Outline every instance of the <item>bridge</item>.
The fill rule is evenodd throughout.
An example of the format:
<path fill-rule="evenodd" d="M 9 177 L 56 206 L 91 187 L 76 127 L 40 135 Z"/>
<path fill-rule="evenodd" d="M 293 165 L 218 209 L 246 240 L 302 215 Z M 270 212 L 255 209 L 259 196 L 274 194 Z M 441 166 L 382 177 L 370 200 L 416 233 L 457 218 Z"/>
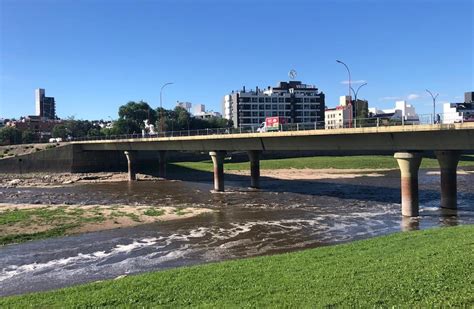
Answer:
<path fill-rule="evenodd" d="M 393 151 L 401 172 L 402 216 L 419 216 L 418 185 L 418 172 L 424 152 L 434 151 L 441 169 L 441 207 L 455 209 L 457 205 L 457 167 L 462 151 L 474 151 L 474 123 L 459 124 L 411 125 L 401 126 L 324 130 L 315 130 L 260 133 L 222 134 L 195 136 L 122 138 L 110 140 L 99 140 L 77 141 L 71 143 L 81 147 L 83 151 L 123 151 L 127 159 L 129 180 L 136 180 L 136 154 L 141 151 L 159 151 L 159 174 L 165 178 L 166 156 L 167 151 L 194 151 L 209 152 L 214 168 L 214 191 L 224 191 L 224 157 L 227 152 L 244 151 L 248 153 L 251 173 L 250 185 L 254 188 L 260 188 L 260 155 L 262 151 L 315 150 L 340 151 Z"/>

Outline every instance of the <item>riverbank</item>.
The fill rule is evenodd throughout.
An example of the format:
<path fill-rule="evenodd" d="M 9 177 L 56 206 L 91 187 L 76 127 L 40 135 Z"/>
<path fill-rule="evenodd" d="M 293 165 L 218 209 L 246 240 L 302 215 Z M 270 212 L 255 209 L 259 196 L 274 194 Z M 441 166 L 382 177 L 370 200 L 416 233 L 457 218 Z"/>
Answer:
<path fill-rule="evenodd" d="M 316 157 L 307 157 L 265 160 L 260 161 L 261 172 L 262 176 L 288 180 L 297 179 L 311 180 L 326 179 L 339 179 L 360 177 L 364 176 L 371 177 L 377 177 L 382 176 L 382 172 L 399 169 L 396 160 L 391 156 L 320 156 Z M 79 183 L 94 183 L 128 181 L 128 173 L 112 172 L 101 172 L 99 173 L 39 173 L 17 174 L 0 174 L 0 187 L 59 187 Z M 212 172 L 213 168 L 211 160 L 196 162 L 182 162 L 170 163 L 168 167 L 170 170 L 183 169 L 208 172 Z M 235 162 L 229 161 L 224 164 L 225 173 L 240 175 L 249 175 L 249 162 Z M 467 171 L 463 171 L 461 167 L 474 167 L 474 155 L 463 155 L 460 160 L 458 173 L 471 173 Z M 438 160 L 431 158 L 424 158 L 420 168 L 439 168 Z M 140 181 L 156 181 L 161 179 L 151 175 L 138 173 L 136 179 Z"/>
<path fill-rule="evenodd" d="M 205 213 L 213 211 L 205 208 L 191 208 L 163 207 L 116 205 L 45 205 L 23 204 L 0 204 L 0 246 L 13 243 L 18 243 L 36 239 L 60 236 L 97 231 L 128 227 L 161 221 L 168 221 L 193 217 Z"/>
<path fill-rule="evenodd" d="M 123 172 L 100 172 L 96 173 L 35 173 L 13 174 L 0 174 L 0 188 L 23 187 L 61 187 L 74 184 L 101 183 L 113 182 L 128 181 L 128 174 Z M 137 173 L 137 180 L 142 181 L 155 181 L 160 180 L 160 178 L 145 174 Z"/>
<path fill-rule="evenodd" d="M 468 307 L 474 304 L 472 290 L 474 225 L 400 233 L 346 244 L 306 250 L 298 252 L 175 269 L 116 279 L 48 292 L 1 298 L 0 307 L 91 307 L 115 306 L 220 307 L 324 307 L 328 306 L 357 307 L 390 307 L 395 306 L 418 307 Z"/>
<path fill-rule="evenodd" d="M 265 170 L 293 169 L 336 170 L 350 170 L 373 171 L 389 169 L 399 169 L 397 162 L 392 156 L 373 155 L 371 156 L 327 156 L 305 157 L 277 159 L 260 160 L 260 169 Z M 197 162 L 178 162 L 172 164 L 180 167 L 209 172 L 213 171 L 212 160 Z M 224 167 L 226 171 L 239 170 L 249 170 L 249 162 L 232 162 L 232 160 L 225 160 Z M 460 159 L 458 167 L 474 167 L 474 155 L 463 155 Z M 436 158 L 423 158 L 420 168 L 439 168 L 439 164 Z"/>

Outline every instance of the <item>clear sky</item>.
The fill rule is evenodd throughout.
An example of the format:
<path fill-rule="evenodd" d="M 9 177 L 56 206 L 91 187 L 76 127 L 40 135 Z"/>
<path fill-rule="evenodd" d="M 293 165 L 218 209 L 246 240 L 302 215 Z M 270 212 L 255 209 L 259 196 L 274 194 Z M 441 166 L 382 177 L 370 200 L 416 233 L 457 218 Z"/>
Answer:
<path fill-rule="evenodd" d="M 167 82 L 175 82 L 163 91 L 163 106 L 173 108 L 177 100 L 205 104 L 208 110 L 221 111 L 221 98 L 235 89 L 274 86 L 281 80 L 288 80 L 288 70 L 295 69 L 298 73 L 298 80 L 315 85 L 326 94 L 326 106 L 331 107 L 338 105 L 338 96 L 347 94 L 347 71 L 335 59 L 340 59 L 349 65 L 354 82 L 365 81 L 369 84 L 360 90 L 359 97 L 369 100 L 370 107 L 391 108 L 397 98 L 406 99 L 416 107 L 418 113 L 431 113 L 431 101 L 424 88 L 440 93 L 437 108 L 440 113 L 442 102 L 461 101 L 464 91 L 474 91 L 473 61 L 474 13 L 472 0 L 436 1 L 314 1 L 188 0 L 149 1 L 133 0 L 0 0 L 0 119 L 34 114 L 34 88 L 45 88 L 47 96 L 55 96 L 58 117 L 74 116 L 79 119 L 101 119 L 116 118 L 119 106 L 131 100 L 143 100 L 158 108 L 160 87 Z"/>

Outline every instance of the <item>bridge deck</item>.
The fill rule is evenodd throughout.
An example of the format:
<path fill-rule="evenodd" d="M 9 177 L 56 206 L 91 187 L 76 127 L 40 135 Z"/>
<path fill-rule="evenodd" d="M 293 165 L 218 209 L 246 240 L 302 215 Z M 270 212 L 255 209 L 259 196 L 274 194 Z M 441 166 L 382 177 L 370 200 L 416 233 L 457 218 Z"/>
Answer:
<path fill-rule="evenodd" d="M 106 150 L 166 150 L 189 151 L 211 151 L 220 150 L 235 151 L 258 150 L 387 150 L 395 151 L 414 150 L 474 150 L 474 123 L 455 124 L 417 125 L 358 128 L 347 129 L 315 130 L 258 133 L 225 134 L 171 137 L 151 137 L 127 139 L 97 140 L 71 142 L 82 146 L 83 150 L 97 151 Z"/>

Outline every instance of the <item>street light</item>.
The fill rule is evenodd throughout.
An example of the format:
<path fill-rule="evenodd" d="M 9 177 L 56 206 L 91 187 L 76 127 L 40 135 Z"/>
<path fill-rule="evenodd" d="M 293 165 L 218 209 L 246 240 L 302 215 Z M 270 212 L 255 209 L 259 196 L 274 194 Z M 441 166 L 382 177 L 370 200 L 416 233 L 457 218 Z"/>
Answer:
<path fill-rule="evenodd" d="M 163 132 L 163 116 L 162 99 L 162 94 L 163 88 L 169 85 L 173 84 L 173 82 L 169 82 L 164 84 L 163 84 L 160 90 L 160 114 L 161 112 L 160 119 L 160 132 Z"/>
<path fill-rule="evenodd" d="M 354 94 L 354 119 L 355 125 L 356 127 L 357 113 L 357 96 L 360 89 L 361 88 L 366 85 L 368 84 L 366 83 L 362 83 L 357 89 L 357 91 L 353 91 L 355 90 L 351 87 L 350 88 Z"/>
<path fill-rule="evenodd" d="M 427 89 L 426 90 L 430 95 L 432 97 L 433 103 L 433 109 L 432 124 L 436 123 L 435 122 L 435 111 L 436 113 L 435 109 L 436 99 L 438 97 L 439 93 L 438 93 L 435 95 L 433 95 L 433 93 Z"/>
<path fill-rule="evenodd" d="M 349 79 L 349 85 L 348 89 L 349 95 L 349 100 L 351 96 L 351 88 L 352 90 L 351 83 L 351 74 L 348 66 L 343 62 L 339 60 L 336 60 L 336 62 L 341 64 L 344 65 L 348 73 Z M 353 126 L 352 125 L 352 112 L 351 115 L 349 122 L 349 127 Z M 350 101 L 349 104 L 351 104 Z"/>

